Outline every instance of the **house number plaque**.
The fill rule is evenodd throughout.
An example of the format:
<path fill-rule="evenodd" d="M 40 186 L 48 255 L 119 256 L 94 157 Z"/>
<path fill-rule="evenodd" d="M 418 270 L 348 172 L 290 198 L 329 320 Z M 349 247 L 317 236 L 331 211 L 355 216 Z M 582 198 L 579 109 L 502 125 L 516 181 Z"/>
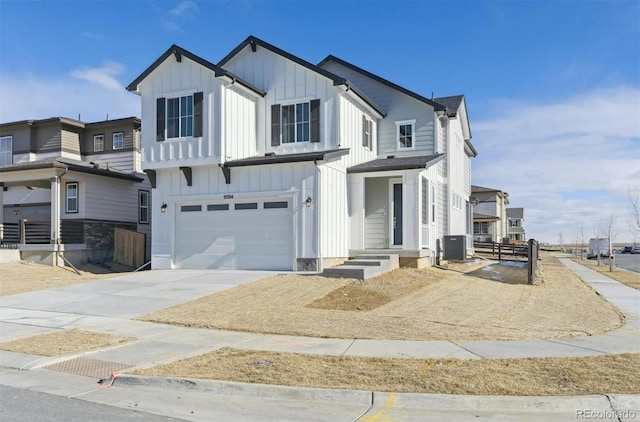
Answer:
<path fill-rule="evenodd" d="M 233 197 L 233 194 L 227 194 L 223 195 L 223 198 L 226 199 L 233 199 L 234 195 Z"/>

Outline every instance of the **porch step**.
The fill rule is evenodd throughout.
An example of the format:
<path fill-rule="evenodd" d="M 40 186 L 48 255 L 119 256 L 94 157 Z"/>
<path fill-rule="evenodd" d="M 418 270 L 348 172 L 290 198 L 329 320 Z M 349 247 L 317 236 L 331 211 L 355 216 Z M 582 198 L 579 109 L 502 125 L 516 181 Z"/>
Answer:
<path fill-rule="evenodd" d="M 347 261 L 339 266 L 325 269 L 322 274 L 323 276 L 345 278 L 353 278 L 363 280 L 378 276 L 399 267 L 399 257 L 396 255 L 360 255 L 355 259 Z"/>

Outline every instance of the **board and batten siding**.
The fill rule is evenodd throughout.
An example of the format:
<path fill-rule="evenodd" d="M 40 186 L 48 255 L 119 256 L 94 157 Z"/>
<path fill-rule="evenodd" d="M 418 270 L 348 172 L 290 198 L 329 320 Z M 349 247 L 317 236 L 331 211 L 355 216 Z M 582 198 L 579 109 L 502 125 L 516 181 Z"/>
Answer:
<path fill-rule="evenodd" d="M 218 166 L 201 166 L 192 168 L 193 186 L 188 186 L 180 169 L 160 169 L 157 173 L 157 184 L 166 188 L 152 190 L 153 199 L 152 218 L 154 222 L 152 229 L 154 268 L 168 268 L 175 264 L 171 262 L 174 258 L 172 246 L 175 240 L 176 216 L 181 204 L 231 203 L 239 201 L 291 199 L 293 215 L 292 229 L 294 230 L 294 257 L 299 258 L 318 258 L 318 241 L 316 221 L 318 210 L 317 204 L 306 208 L 303 203 L 308 196 L 315 203 L 318 199 L 316 195 L 318 178 L 318 168 L 312 163 L 299 163 L 295 164 L 237 167 L 231 169 L 231 183 L 226 185 L 224 176 Z M 158 204 L 168 204 L 167 213 L 161 213 Z"/>
<path fill-rule="evenodd" d="M 241 92 L 239 92 L 232 88 L 222 87 L 223 103 L 219 109 L 224 113 L 224 118 L 223 132 L 221 138 L 225 144 L 224 151 L 224 160 L 230 160 L 256 156 L 256 100 Z"/>
<path fill-rule="evenodd" d="M 323 258 L 348 258 L 350 238 L 350 224 L 348 210 L 347 206 L 348 202 L 347 193 L 347 175 L 344 169 L 337 168 L 332 164 L 326 164 L 319 167 L 320 181 L 320 199 L 319 197 L 320 208 L 319 212 L 321 243 L 320 250 Z"/>
<path fill-rule="evenodd" d="M 339 95 L 339 120 L 340 132 L 339 141 L 340 143 L 339 148 L 349 148 L 350 150 L 348 155 L 342 157 L 341 162 L 346 168 L 365 162 L 376 159 L 376 152 L 377 120 L 369 114 L 364 112 L 360 106 L 344 95 Z M 363 146 L 363 114 L 372 122 L 372 129 L 371 138 L 372 148 L 370 149 Z"/>
<path fill-rule="evenodd" d="M 139 88 L 142 101 L 142 142 L 143 168 L 147 169 L 184 166 L 204 163 L 219 159 L 215 152 L 214 145 L 219 145 L 220 140 L 219 125 L 214 125 L 215 115 L 214 104 L 219 102 L 221 81 L 215 78 L 214 72 L 198 64 L 183 56 L 182 62 L 178 62 L 171 56 L 161 64 L 146 78 L 141 82 Z M 180 138 L 166 139 L 160 142 L 156 141 L 157 110 L 156 99 L 161 98 L 173 98 L 193 94 L 197 92 L 203 92 L 203 136 L 196 138 Z"/>
<path fill-rule="evenodd" d="M 386 85 L 369 78 L 361 73 L 345 67 L 332 61 L 322 67 L 329 71 L 346 78 L 367 95 L 372 101 L 383 109 L 388 115 L 378 123 L 378 156 L 384 156 L 393 154 L 398 156 L 419 155 L 426 155 L 435 153 L 436 141 L 435 114 L 432 106 L 408 96 Z M 399 151 L 397 147 L 397 121 L 403 121 L 415 119 L 415 148 L 403 151 Z"/>
<path fill-rule="evenodd" d="M 390 211 L 389 206 L 389 178 L 385 177 L 377 178 L 366 178 L 364 183 L 365 193 L 364 238 L 364 247 L 368 249 L 371 248 L 388 248 L 390 242 L 389 235 L 389 215 Z"/>
<path fill-rule="evenodd" d="M 248 46 L 223 66 L 223 67 L 267 93 L 259 107 L 257 138 L 259 142 L 257 149 L 259 153 L 274 152 L 278 155 L 290 153 L 298 153 L 324 150 L 337 148 L 337 123 L 336 118 L 338 89 L 333 86 L 333 82 L 324 76 L 286 58 L 260 47 L 253 53 Z M 275 104 L 284 105 L 313 100 L 320 99 L 320 142 L 312 142 L 281 144 L 277 146 L 271 146 L 271 106 Z"/>

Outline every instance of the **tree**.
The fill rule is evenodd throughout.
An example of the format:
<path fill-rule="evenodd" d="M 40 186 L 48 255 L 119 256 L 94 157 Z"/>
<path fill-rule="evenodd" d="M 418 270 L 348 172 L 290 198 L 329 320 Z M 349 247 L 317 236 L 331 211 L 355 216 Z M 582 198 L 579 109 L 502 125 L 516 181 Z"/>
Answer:
<path fill-rule="evenodd" d="M 579 231 L 578 233 L 578 237 L 580 244 L 580 258 L 583 259 L 583 252 L 585 244 L 586 238 L 586 234 L 584 228 L 584 226 L 581 226 Z"/>
<path fill-rule="evenodd" d="M 631 217 L 629 223 L 630 229 L 634 236 L 634 238 L 640 236 L 640 194 L 632 195 L 630 187 L 628 193 L 630 203 L 629 206 L 629 212 Z"/>
<path fill-rule="evenodd" d="M 594 233 L 596 240 L 596 250 L 595 252 L 597 260 L 597 266 L 601 265 L 600 241 L 601 236 L 603 233 L 602 223 L 598 221 L 598 223 L 594 225 Z"/>
<path fill-rule="evenodd" d="M 612 244 L 614 237 L 618 234 L 614 230 L 614 228 L 617 217 L 614 213 L 609 218 L 607 222 L 604 227 L 604 232 L 608 238 L 609 262 L 609 272 L 613 272 L 615 256 L 614 252 L 613 254 Z"/>

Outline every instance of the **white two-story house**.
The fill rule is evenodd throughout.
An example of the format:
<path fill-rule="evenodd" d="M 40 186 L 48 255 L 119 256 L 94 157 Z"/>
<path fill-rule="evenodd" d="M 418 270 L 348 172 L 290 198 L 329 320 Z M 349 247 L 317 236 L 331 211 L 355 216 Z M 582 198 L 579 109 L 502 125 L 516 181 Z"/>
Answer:
<path fill-rule="evenodd" d="M 507 235 L 507 209 L 506 207 L 509 203 L 509 197 L 508 193 L 498 189 L 473 185 L 472 188 L 472 196 L 476 203 L 473 216 L 473 229 L 474 241 L 479 242 L 497 242 L 502 243 Z"/>
<path fill-rule="evenodd" d="M 216 65 L 175 45 L 171 47 L 126 88 L 142 97 L 142 140 L 143 166 L 153 184 L 152 268 L 210 268 L 304 270 L 316 271 L 339 263 L 363 251 L 395 251 L 405 265 L 426 265 L 434 259 L 441 237 L 447 233 L 470 234 L 470 158 L 474 155 L 463 97 L 443 99 L 455 103 L 455 111 L 436 101 L 425 99 L 392 84 L 375 82 L 361 87 L 350 74 L 350 66 L 335 67 L 337 59 L 314 65 L 251 35 Z M 396 102 L 379 101 L 375 94 L 388 89 L 403 106 L 396 110 Z M 360 71 L 363 83 L 370 76 Z M 450 212 L 454 202 L 460 213 Z"/>

